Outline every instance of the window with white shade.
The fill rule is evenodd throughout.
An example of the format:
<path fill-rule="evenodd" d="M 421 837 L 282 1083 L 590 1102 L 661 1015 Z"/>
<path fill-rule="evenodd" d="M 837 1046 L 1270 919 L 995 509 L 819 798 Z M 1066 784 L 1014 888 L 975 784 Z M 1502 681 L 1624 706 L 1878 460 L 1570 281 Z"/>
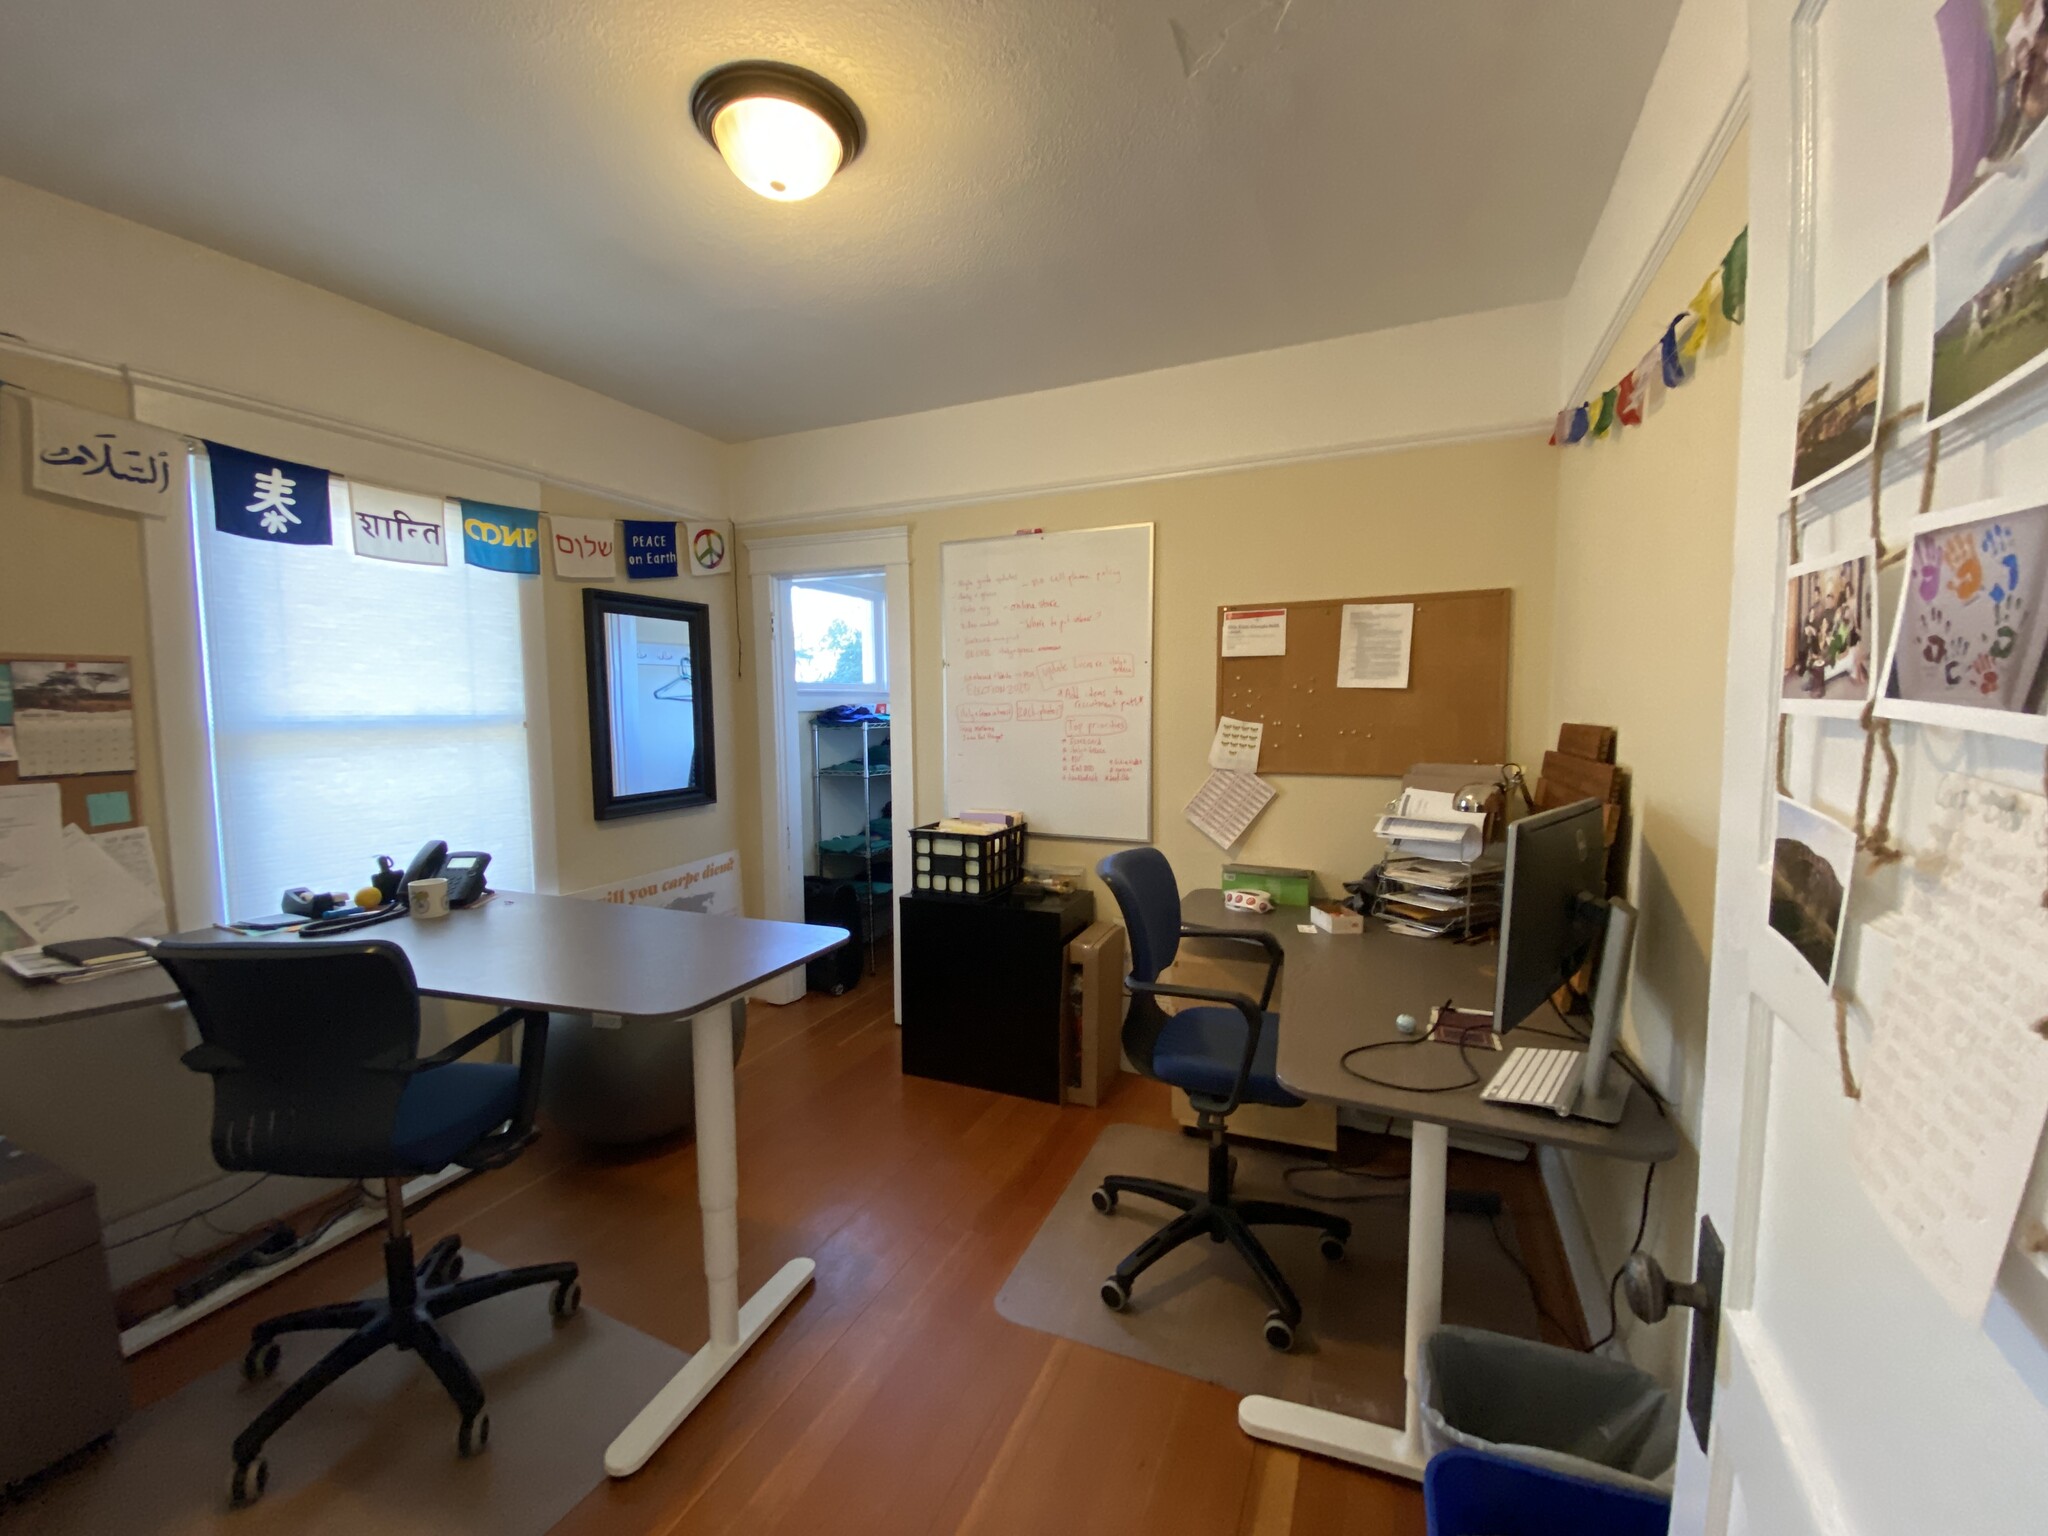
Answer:
<path fill-rule="evenodd" d="M 222 886 L 230 916 L 275 913 L 283 889 L 299 885 L 351 891 L 367 883 L 380 853 L 402 866 L 429 839 L 491 853 L 490 884 L 515 889 L 533 888 L 533 828 L 520 611 L 522 578 L 463 564 L 457 521 L 449 516 L 450 564 L 417 566 L 358 557 L 350 545 L 345 481 L 333 480 L 334 545 L 282 547 L 221 533 L 213 527 L 210 481 L 203 456 L 195 460 L 195 537 Z"/>

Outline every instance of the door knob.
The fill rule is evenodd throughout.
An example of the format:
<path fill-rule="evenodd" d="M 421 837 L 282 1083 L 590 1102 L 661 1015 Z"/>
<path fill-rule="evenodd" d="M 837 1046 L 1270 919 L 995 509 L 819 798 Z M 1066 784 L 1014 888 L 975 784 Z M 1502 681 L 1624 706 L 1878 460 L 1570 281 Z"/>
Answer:
<path fill-rule="evenodd" d="M 1699 1311 L 1716 1309 L 1719 1301 L 1710 1287 L 1698 1280 L 1681 1282 L 1669 1278 L 1656 1258 L 1646 1253 L 1636 1253 L 1625 1262 L 1622 1277 L 1622 1289 L 1629 1308 L 1642 1321 L 1652 1324 L 1661 1323 L 1673 1306 Z"/>

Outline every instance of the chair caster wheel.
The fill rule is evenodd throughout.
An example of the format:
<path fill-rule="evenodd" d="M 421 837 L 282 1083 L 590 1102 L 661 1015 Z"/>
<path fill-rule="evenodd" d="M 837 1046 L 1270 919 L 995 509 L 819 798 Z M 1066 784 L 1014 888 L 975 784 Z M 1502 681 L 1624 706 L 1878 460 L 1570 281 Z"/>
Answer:
<path fill-rule="evenodd" d="M 1325 1234 L 1320 1238 L 1319 1249 L 1325 1260 L 1336 1261 L 1340 1260 L 1345 1256 L 1346 1248 L 1344 1241 L 1330 1234 Z"/>
<path fill-rule="evenodd" d="M 464 1272 L 464 1260 L 456 1238 L 442 1238 L 429 1252 L 418 1271 L 421 1284 L 429 1288 L 442 1288 L 460 1281 Z"/>
<path fill-rule="evenodd" d="M 548 1304 L 549 1313 L 558 1323 L 573 1318 L 581 1311 L 582 1293 L 579 1280 L 570 1280 L 557 1285 L 550 1294 Z"/>
<path fill-rule="evenodd" d="M 488 1446 L 490 1435 L 490 1419 L 488 1413 L 480 1411 L 473 1416 L 463 1419 L 458 1436 L 458 1454 L 464 1458 L 473 1457 L 483 1452 Z"/>
<path fill-rule="evenodd" d="M 1117 1207 L 1117 1195 L 1105 1187 L 1099 1187 L 1092 1191 L 1090 1197 L 1091 1203 L 1096 1211 L 1103 1214 L 1111 1214 Z"/>
<path fill-rule="evenodd" d="M 1292 1349 L 1295 1340 L 1294 1329 L 1281 1314 L 1276 1312 L 1268 1315 L 1264 1325 L 1264 1338 L 1269 1347 L 1283 1353 Z"/>
<path fill-rule="evenodd" d="M 258 1500 L 267 1487 L 268 1475 L 267 1460 L 260 1455 L 252 1461 L 235 1467 L 230 1480 L 229 1501 L 232 1508 L 244 1508 Z"/>
<path fill-rule="evenodd" d="M 245 1380 L 256 1381 L 268 1379 L 276 1374 L 281 1361 L 281 1346 L 274 1341 L 259 1345 L 252 1345 L 241 1361 L 241 1371 Z"/>
<path fill-rule="evenodd" d="M 1101 1284 L 1100 1293 L 1103 1304 L 1111 1310 L 1120 1312 L 1126 1309 L 1131 1293 L 1129 1283 L 1113 1274 Z"/>

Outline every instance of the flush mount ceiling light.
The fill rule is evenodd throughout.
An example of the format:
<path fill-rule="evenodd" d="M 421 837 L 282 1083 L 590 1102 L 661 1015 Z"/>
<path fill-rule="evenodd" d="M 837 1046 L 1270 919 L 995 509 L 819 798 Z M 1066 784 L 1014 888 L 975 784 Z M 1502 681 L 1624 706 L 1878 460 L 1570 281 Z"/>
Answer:
<path fill-rule="evenodd" d="M 717 149 L 738 179 L 761 196 L 780 201 L 803 200 L 823 189 L 841 167 L 856 158 L 864 142 L 865 127 L 858 109 L 844 92 L 823 77 L 795 66 L 767 61 L 742 61 L 716 67 L 698 80 L 691 93 L 691 113 L 697 129 Z"/>

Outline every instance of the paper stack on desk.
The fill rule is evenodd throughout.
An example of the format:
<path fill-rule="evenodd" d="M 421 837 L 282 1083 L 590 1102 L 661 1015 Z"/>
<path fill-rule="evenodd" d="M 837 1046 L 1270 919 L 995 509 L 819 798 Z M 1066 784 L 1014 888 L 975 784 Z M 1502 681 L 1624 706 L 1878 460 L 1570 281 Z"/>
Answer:
<path fill-rule="evenodd" d="M 1382 815 L 1375 824 L 1375 833 L 1390 844 L 1390 855 L 1467 863 L 1477 858 L 1484 847 L 1485 812 L 1459 811 L 1452 792 L 1405 787 L 1392 810 Z"/>

